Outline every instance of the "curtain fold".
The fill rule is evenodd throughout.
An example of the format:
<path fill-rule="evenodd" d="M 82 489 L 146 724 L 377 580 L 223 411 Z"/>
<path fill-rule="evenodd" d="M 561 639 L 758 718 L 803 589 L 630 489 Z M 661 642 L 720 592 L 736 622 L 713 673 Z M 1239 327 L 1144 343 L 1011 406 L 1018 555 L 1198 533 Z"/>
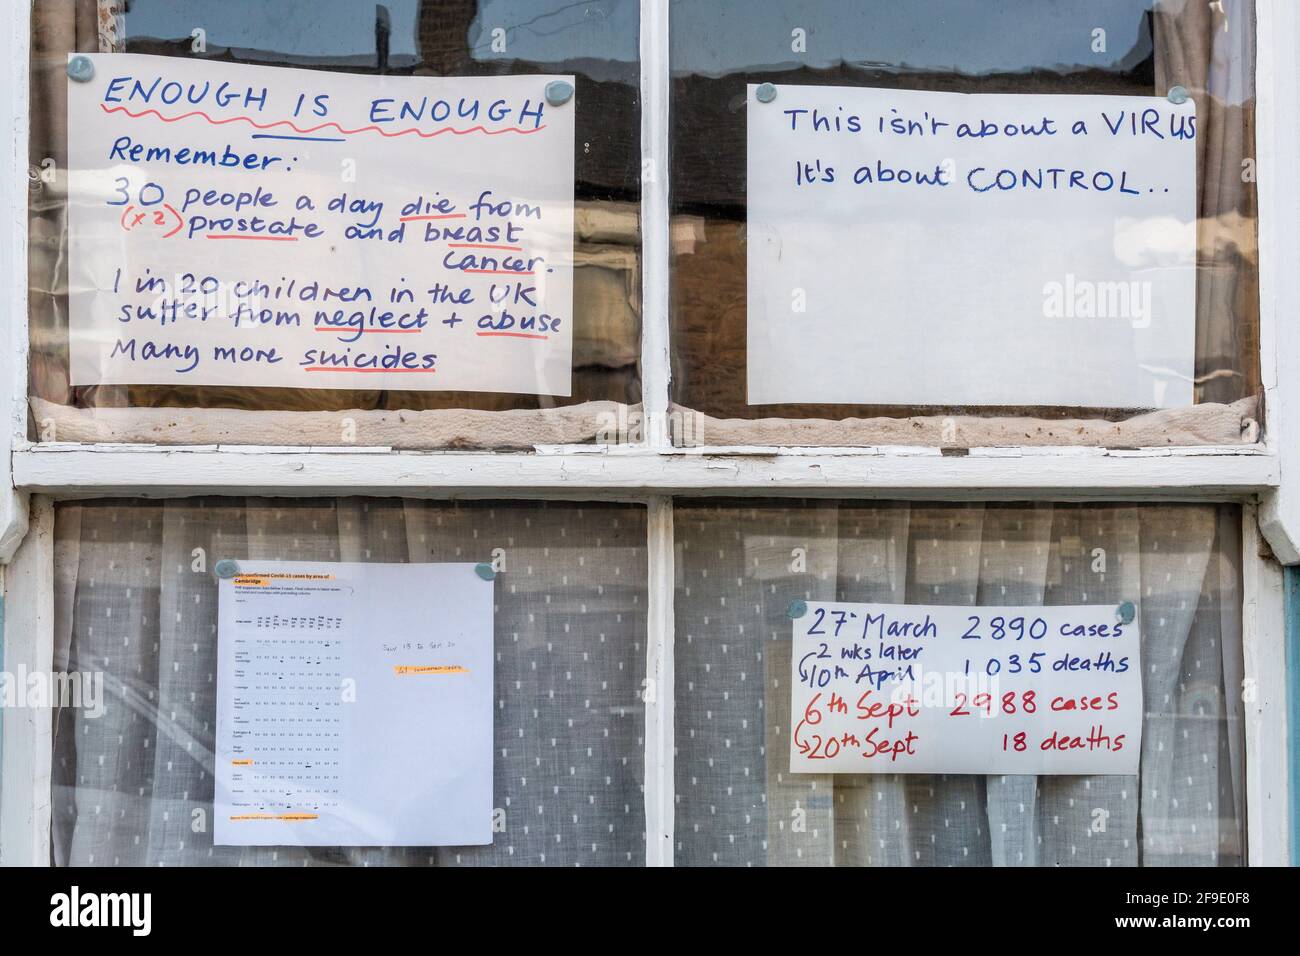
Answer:
<path fill-rule="evenodd" d="M 1016 506 L 990 506 L 986 509 L 985 541 L 997 543 L 983 547 L 979 572 L 979 604 L 1044 605 L 1051 552 L 1050 543 L 1055 508 L 1049 504 L 1031 508 Z M 1036 865 L 1039 861 L 1041 833 L 1038 816 L 1040 789 L 1038 778 L 1026 775 L 996 775 L 986 779 L 991 861 L 996 865 Z"/>
<path fill-rule="evenodd" d="M 838 776 L 835 789 L 838 860 L 847 865 L 894 866 L 911 864 L 913 856 L 906 850 L 914 841 L 903 776 L 866 774 Z M 911 505 L 861 507 L 846 506 L 840 509 L 838 553 L 843 572 L 838 583 L 837 594 L 860 594 L 863 601 L 905 604 Z"/>
<path fill-rule="evenodd" d="M 1100 775 L 1079 777 L 1050 776 L 1038 778 L 1038 821 L 1040 836 L 1034 865 L 1139 865 L 1139 807 L 1135 777 Z M 1043 602 L 1050 605 L 1101 603 L 1117 605 L 1126 599 L 1141 607 L 1141 508 L 1137 506 L 1056 506 L 1051 541 L 1053 555 Z"/>
<path fill-rule="evenodd" d="M 1224 0 L 1220 4 L 1196 0 L 1156 0 L 1153 37 L 1157 94 L 1179 85 L 1187 88 L 1197 106 L 1197 183 L 1199 188 L 1197 238 L 1196 395 L 1199 402 L 1226 402 L 1258 390 L 1258 293 L 1257 196 L 1246 164 L 1254 160 L 1253 66 L 1255 62 L 1255 9 L 1253 0 Z"/>

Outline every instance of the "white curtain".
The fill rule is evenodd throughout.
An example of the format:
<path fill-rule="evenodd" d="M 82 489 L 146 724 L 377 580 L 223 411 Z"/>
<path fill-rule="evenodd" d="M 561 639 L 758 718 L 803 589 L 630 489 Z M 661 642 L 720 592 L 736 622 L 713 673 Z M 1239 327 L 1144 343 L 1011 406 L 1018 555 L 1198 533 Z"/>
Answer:
<path fill-rule="evenodd" d="M 638 506 L 553 503 L 436 503 L 382 499 L 226 499 L 61 504 L 56 521 L 56 667 L 105 673 L 106 710 L 98 719 L 69 708 L 56 717 L 53 854 L 55 863 L 92 865 L 239 864 L 640 865 L 644 859 L 642 680 L 645 672 L 645 510 Z M 212 831 L 217 589 L 211 570 L 220 558 L 393 562 L 485 561 L 500 547 L 506 565 L 496 584 L 494 805 L 500 830 L 485 847 L 316 849 L 213 847 Z"/>
<path fill-rule="evenodd" d="M 638 698 L 645 665 L 645 513 L 635 506 L 524 503 L 444 504 L 394 500 L 210 500 L 61 504 L 56 529 L 58 667 L 105 672 L 108 694 L 103 717 L 65 710 L 55 724 L 54 856 L 66 864 L 639 864 L 644 858 L 643 717 Z M 678 502 L 676 611 L 677 859 L 680 864 L 913 865 L 1234 864 L 1243 860 L 1239 511 L 1210 505 L 893 504 L 788 502 Z M 364 561 L 483 560 L 502 547 L 508 564 L 497 585 L 496 802 L 504 826 L 490 847 L 429 849 L 254 849 L 211 846 L 212 754 L 215 706 L 216 588 L 210 569 L 221 557 Z M 790 627 L 785 606 L 793 598 L 940 604 L 1137 603 L 1141 617 L 1146 720 L 1139 777 L 792 776 L 787 773 Z"/>
<path fill-rule="evenodd" d="M 1225 865 L 1243 862 L 1239 511 L 1207 505 L 729 503 L 678 506 L 676 615 L 677 855 L 678 864 L 778 865 Z M 1146 711 L 1139 776 L 1051 776 L 793 775 L 788 773 L 791 625 L 786 608 L 792 598 L 923 604 L 1108 604 L 1131 600 L 1139 607 Z"/>

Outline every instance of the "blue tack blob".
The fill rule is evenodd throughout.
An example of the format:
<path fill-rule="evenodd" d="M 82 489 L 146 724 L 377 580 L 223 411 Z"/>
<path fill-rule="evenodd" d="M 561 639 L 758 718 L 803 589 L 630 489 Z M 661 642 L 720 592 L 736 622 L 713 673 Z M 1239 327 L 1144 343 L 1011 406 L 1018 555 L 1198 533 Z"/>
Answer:
<path fill-rule="evenodd" d="M 483 581 L 494 581 L 496 574 L 490 563 L 480 563 L 475 566 L 475 572 Z"/>
<path fill-rule="evenodd" d="M 792 619 L 797 619 L 803 617 L 808 611 L 807 602 L 801 599 L 792 599 L 787 606 L 787 615 Z"/>
<path fill-rule="evenodd" d="M 755 91 L 756 99 L 761 103 L 769 103 L 775 100 L 777 93 L 777 87 L 768 81 L 759 85 Z"/>
<path fill-rule="evenodd" d="M 556 80 L 547 84 L 544 91 L 547 103 L 552 106 L 559 106 L 568 102 L 574 94 L 574 88 L 572 84 L 562 80 Z"/>
<path fill-rule="evenodd" d="M 1176 105 L 1180 105 L 1186 102 L 1189 98 L 1189 93 L 1187 89 L 1180 85 L 1174 85 L 1168 92 L 1167 97 L 1168 101 Z"/>
<path fill-rule="evenodd" d="M 1117 607 L 1117 616 L 1120 622 L 1124 624 L 1131 624 L 1135 618 L 1136 612 L 1136 607 L 1132 601 L 1123 601 Z"/>
<path fill-rule="evenodd" d="M 94 76 L 94 64 L 88 57 L 79 55 L 73 57 L 68 61 L 67 72 L 70 78 L 77 82 L 89 82 Z"/>
<path fill-rule="evenodd" d="M 222 559 L 217 562 L 214 568 L 215 573 L 218 578 L 226 579 L 236 577 L 239 573 L 239 565 L 235 560 L 229 559 Z"/>

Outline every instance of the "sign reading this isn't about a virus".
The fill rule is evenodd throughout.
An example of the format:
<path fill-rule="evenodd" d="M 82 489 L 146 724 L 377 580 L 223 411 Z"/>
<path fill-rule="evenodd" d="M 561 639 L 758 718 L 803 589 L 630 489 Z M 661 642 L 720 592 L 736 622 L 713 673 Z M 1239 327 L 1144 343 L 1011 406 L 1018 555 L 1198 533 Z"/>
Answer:
<path fill-rule="evenodd" d="M 1196 105 L 1160 97 L 987 94 L 778 85 L 759 97 L 751 84 L 747 108 L 748 401 L 752 404 L 800 403 L 1158 408 L 1189 406 L 1193 400 L 1196 311 Z"/>
<path fill-rule="evenodd" d="M 558 395 L 571 393 L 574 110 L 572 76 L 428 77 L 365 76 L 138 55 L 88 55 L 94 76 L 68 84 L 70 208 L 70 340 L 72 384 L 200 384 L 359 389 L 458 390 Z"/>

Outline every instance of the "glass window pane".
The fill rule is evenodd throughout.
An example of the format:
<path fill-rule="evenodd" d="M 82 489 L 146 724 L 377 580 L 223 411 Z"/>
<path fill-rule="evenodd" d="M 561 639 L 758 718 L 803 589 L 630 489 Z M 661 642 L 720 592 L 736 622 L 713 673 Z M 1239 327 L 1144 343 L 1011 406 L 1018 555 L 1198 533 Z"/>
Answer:
<path fill-rule="evenodd" d="M 679 865 L 1239 865 L 1244 859 L 1240 512 L 1231 506 L 1123 504 L 954 504 L 731 500 L 679 502 L 676 507 L 676 860 Z M 790 773 L 792 600 L 921 605 L 1052 605 L 1115 604 L 1131 599 L 1137 604 L 1145 711 L 1138 775 L 1079 776 Z"/>
<path fill-rule="evenodd" d="M 57 712 L 53 769 L 53 855 L 57 865 L 365 864 L 452 865 L 643 865 L 644 857 L 643 755 L 646 575 L 644 508 L 630 505 L 486 502 L 456 504 L 394 499 L 226 499 L 65 503 L 56 511 L 56 670 L 103 676 L 103 714 L 71 706 Z M 494 834 L 488 846 L 421 848 L 213 847 L 212 814 L 216 708 L 217 560 L 230 559 L 413 563 L 493 560 L 504 568 L 495 581 Z"/>
<path fill-rule="evenodd" d="M 226 443 L 326 445 L 366 444 L 418 448 L 528 448 L 537 443 L 591 442 L 620 408 L 640 402 L 639 129 L 638 5 L 632 0 L 601 0 L 578 7 L 558 0 L 473 0 L 439 4 L 400 0 L 379 5 L 342 2 L 187 0 L 181 3 L 144 0 L 111 6 L 36 0 L 33 14 L 30 230 L 32 437 L 44 441 L 139 441 L 187 444 Z M 68 56 L 70 52 L 148 54 L 224 64 L 289 67 L 358 75 L 487 77 L 547 74 L 575 75 L 572 362 L 571 394 L 564 396 L 496 392 L 277 387 L 198 384 L 70 384 L 69 354 Z M 341 184 L 356 192 L 386 175 L 376 163 L 359 163 Z M 433 327 L 413 335 L 366 337 L 424 345 Z M 503 348 L 521 347 L 521 339 L 496 338 Z"/>
<path fill-rule="evenodd" d="M 673 398 L 681 410 L 677 444 L 907 445 L 1193 445 L 1255 441 L 1260 391 L 1254 151 L 1254 5 L 1248 0 L 1208 4 L 1135 0 L 1075 3 L 1029 0 L 986 5 L 953 0 L 805 3 L 794 0 L 672 4 L 672 36 Z M 1185 283 L 1186 261 L 1195 260 L 1195 305 L 1172 309 L 1179 334 L 1115 350 L 1138 377 L 1153 379 L 1150 400 L 1113 401 L 1103 386 L 1094 408 L 1036 400 L 1010 403 L 872 402 L 866 385 L 889 370 L 911 384 L 952 382 L 1000 324 L 997 315 L 972 322 L 980 298 L 1014 293 L 1024 306 L 1004 320 L 1051 343 L 981 381 L 1061 380 L 1078 372 L 1089 328 L 1136 343 L 1152 309 L 1109 299 L 1119 283 L 1143 296 L 1159 270 L 1127 263 L 1103 275 L 1086 274 L 1006 240 L 1009 260 L 988 256 L 966 305 L 948 306 L 943 280 L 913 285 L 910 298 L 886 308 L 875 295 L 917 267 L 888 257 L 889 246 L 936 245 L 935 213 L 872 193 L 867 200 L 840 184 L 802 193 L 796 216 L 778 235 L 786 254 L 800 263 L 799 281 L 763 297 L 763 334 L 839 344 L 800 361 L 775 403 L 756 404 L 750 362 L 766 376 L 774 359 L 756 359 L 746 265 L 771 244 L 746 235 L 756 186 L 747 183 L 748 137 L 756 103 L 747 104 L 747 85 L 769 82 L 783 92 L 771 109 L 813 87 L 988 94 L 1049 94 L 1064 112 L 1074 96 L 1163 97 L 1176 85 L 1189 91 L 1197 116 L 1195 195 L 1185 199 L 1196 226 L 1182 223 L 1179 267 L 1163 274 Z M 841 229 L 814 229 L 846 202 L 877 246 L 858 245 Z M 847 243 L 803 270 L 796 227 L 807 220 L 815 243 Z M 863 401 L 833 403 L 792 397 L 817 394 L 832 380 L 862 383 Z M 892 147 L 864 134 L 833 152 L 868 164 Z M 1144 364 L 1142 348 L 1165 356 L 1175 338 L 1193 359 L 1183 373 L 1164 361 Z M 972 259 L 1031 221 L 1011 215 L 1010 227 L 962 249 Z M 1160 381 L 1191 393 L 1174 408 L 1157 394 Z M 1051 232 L 1067 201 L 1050 198 L 1045 229 Z M 933 360 L 937 338 L 967 343 Z M 832 149 L 816 139 L 806 146 L 809 163 Z M 979 146 L 959 148 L 955 166 L 969 166 Z M 1113 225 L 1117 251 L 1127 236 L 1122 216 Z M 794 178 L 784 154 L 765 157 Z M 953 328 L 943 337 L 908 330 Z M 874 215 L 890 225 L 866 228 Z"/>

